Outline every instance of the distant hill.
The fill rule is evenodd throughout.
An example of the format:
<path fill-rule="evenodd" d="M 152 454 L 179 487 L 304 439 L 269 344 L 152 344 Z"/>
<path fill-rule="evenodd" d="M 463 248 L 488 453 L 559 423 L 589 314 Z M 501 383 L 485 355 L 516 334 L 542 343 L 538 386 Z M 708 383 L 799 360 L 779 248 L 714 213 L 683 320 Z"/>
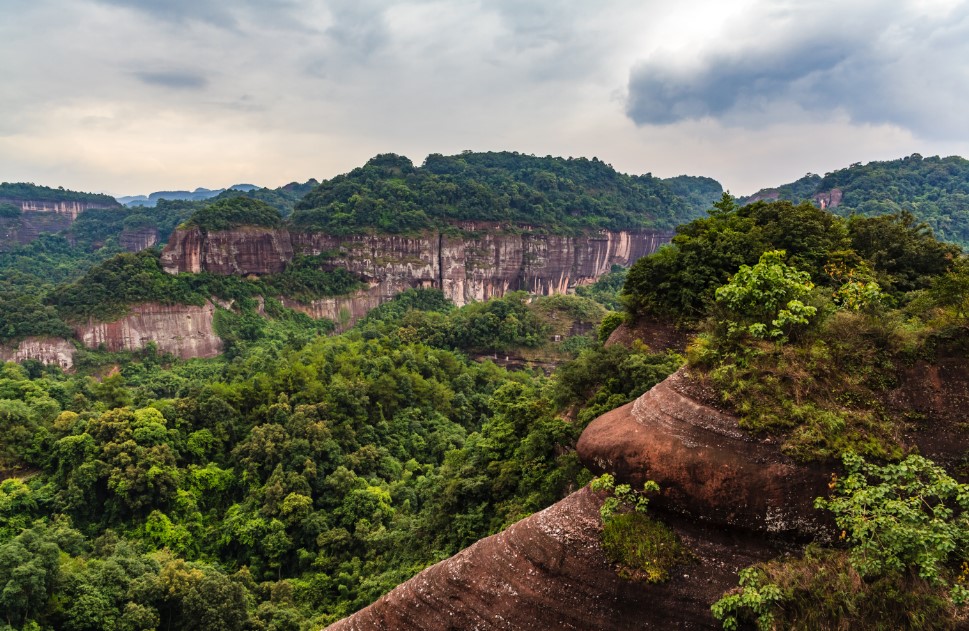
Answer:
<path fill-rule="evenodd" d="M 159 200 L 201 201 L 215 197 L 228 190 L 247 192 L 261 188 L 252 184 L 237 184 L 225 189 L 209 189 L 200 187 L 192 191 L 160 191 L 145 195 L 124 196 L 116 198 L 121 204 L 131 207 L 154 207 Z"/>
<path fill-rule="evenodd" d="M 624 175 L 598 159 L 539 157 L 512 152 L 464 153 L 452 156 L 431 153 L 418 168 L 408 158 L 392 154 L 378 155 L 359 168 L 321 183 L 298 203 L 291 220 L 297 228 L 341 234 L 370 231 L 395 233 L 420 230 L 460 221 L 500 222 L 533 226 L 552 231 L 649 228 L 668 229 L 701 215 L 722 192 L 720 184 L 708 178 L 682 177 L 663 180 L 650 175 Z"/>
<path fill-rule="evenodd" d="M 903 211 L 911 212 L 918 220 L 927 223 L 938 238 L 969 247 L 969 160 L 956 156 L 941 158 L 937 156 L 924 158 L 917 153 L 908 157 L 891 161 L 860 163 L 821 176 L 810 173 L 796 181 L 774 188 L 762 190 L 738 201 L 745 203 L 766 199 L 779 199 L 797 202 L 808 200 L 843 216 L 854 214 L 869 216 L 897 213 Z"/>
<path fill-rule="evenodd" d="M 101 207 L 117 205 L 117 201 L 109 195 L 68 190 L 61 187 L 55 188 L 28 183 L 13 183 L 3 182 L 0 186 L 0 200 L 63 202 L 74 202 L 89 203 L 93 206 Z"/>

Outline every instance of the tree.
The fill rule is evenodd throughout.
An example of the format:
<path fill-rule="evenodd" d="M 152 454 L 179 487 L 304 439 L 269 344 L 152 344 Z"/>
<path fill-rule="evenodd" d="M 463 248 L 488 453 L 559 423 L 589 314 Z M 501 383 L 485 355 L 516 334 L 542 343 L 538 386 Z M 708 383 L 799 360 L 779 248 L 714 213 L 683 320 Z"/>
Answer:
<path fill-rule="evenodd" d="M 786 253 L 782 250 L 772 250 L 762 254 L 758 263 L 752 267 L 745 265 L 731 278 L 730 282 L 716 290 L 716 302 L 725 307 L 731 319 L 727 322 L 729 335 L 747 334 L 757 338 L 783 340 L 795 327 L 807 324 L 817 311 L 815 307 L 804 304 L 800 299 L 810 292 L 813 287 L 809 274 L 786 265 L 783 261 Z"/>

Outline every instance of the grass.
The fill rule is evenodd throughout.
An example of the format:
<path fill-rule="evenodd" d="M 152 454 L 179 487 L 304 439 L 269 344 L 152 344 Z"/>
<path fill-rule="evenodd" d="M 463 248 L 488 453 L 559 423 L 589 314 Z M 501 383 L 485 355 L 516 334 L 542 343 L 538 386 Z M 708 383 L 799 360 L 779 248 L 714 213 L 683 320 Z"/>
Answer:
<path fill-rule="evenodd" d="M 693 557 L 680 541 L 674 532 L 662 523 L 639 512 L 632 511 L 613 515 L 604 522 L 602 536 L 603 548 L 608 559 L 617 566 L 618 573 L 623 579 L 655 583 L 663 582 L 669 579 L 671 569 L 676 566 L 691 561 Z"/>

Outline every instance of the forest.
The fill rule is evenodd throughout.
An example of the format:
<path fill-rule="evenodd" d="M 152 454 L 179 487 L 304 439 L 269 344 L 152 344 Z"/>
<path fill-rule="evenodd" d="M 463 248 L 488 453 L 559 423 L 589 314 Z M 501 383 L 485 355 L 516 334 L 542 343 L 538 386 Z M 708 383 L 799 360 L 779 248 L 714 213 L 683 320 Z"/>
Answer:
<path fill-rule="evenodd" d="M 408 158 L 391 154 L 375 156 L 364 166 L 320 184 L 297 204 L 291 220 L 296 228 L 342 234 L 371 231 L 398 233 L 440 227 L 459 221 L 497 222 L 532 226 L 547 231 L 562 232 L 603 229 L 617 230 L 643 228 L 669 229 L 698 215 L 723 192 L 719 184 L 710 178 L 684 176 L 665 181 L 648 174 L 637 176 L 621 174 L 597 158 L 541 158 L 512 152 L 464 153 L 455 156 L 429 155 L 421 167 L 415 167 Z"/>
<path fill-rule="evenodd" d="M 969 348 L 969 263 L 959 245 L 942 239 L 914 212 L 834 214 L 808 201 L 761 201 L 743 206 L 707 179 L 620 176 L 599 160 L 560 160 L 503 153 L 429 157 L 420 169 L 398 156 L 381 156 L 310 191 L 288 219 L 273 191 L 230 192 L 207 202 L 161 202 L 151 218 L 138 211 L 120 220 L 127 227 L 194 225 L 209 231 L 244 225 L 343 226 L 405 232 L 460 218 L 535 223 L 557 230 L 644 225 L 676 227 L 672 244 L 569 295 L 534 298 L 520 292 L 457 308 L 436 290 L 410 290 L 377 308 L 346 333 L 282 306 L 278 296 L 310 299 L 352 291 L 360 281 L 342 270 L 326 270 L 326 255 L 298 257 L 280 273 L 252 279 L 162 272 L 157 248 L 125 254 L 117 246 L 115 216 L 83 213 L 69 235 L 47 235 L 0 255 L 0 341 L 70 333 L 71 322 L 116 317 L 137 301 L 198 304 L 215 296 L 223 301 L 214 323 L 226 351 L 216 359 L 177 360 L 150 346 L 134 353 L 77 349 L 74 373 L 29 361 L 0 368 L 0 630 L 317 629 L 354 612 L 423 569 L 563 498 L 593 480 L 574 452 L 577 438 L 593 419 L 638 397 L 685 364 L 752 436 L 771 436 L 786 458 L 841 467 L 830 496 L 819 503 L 843 534 L 742 571 L 739 585 L 712 606 L 725 628 L 828 628 L 847 623 L 862 628 L 951 628 L 965 614 L 969 532 L 968 456 L 934 464 L 916 454 L 915 437 L 935 429 L 930 421 L 888 400 L 908 368 L 943 357 L 965 357 Z M 615 497 L 603 519 L 617 564 L 644 552 L 632 545 L 670 536 L 660 523 L 641 519 L 629 487 L 603 476 L 595 487 Z M 683 349 L 654 351 L 642 342 L 605 344 L 613 330 L 652 324 L 672 327 L 691 341 Z M 525 369 L 497 366 L 498 354 L 522 359 Z M 569 219 L 568 200 L 582 199 L 588 210 Z M 690 552 L 670 544 L 672 567 Z M 526 367 L 531 360 L 546 362 L 548 372 Z M 640 202 L 656 212 L 632 213 Z"/>
<path fill-rule="evenodd" d="M 824 175 L 808 174 L 795 182 L 778 187 L 776 192 L 780 199 L 797 203 L 837 189 L 843 193 L 840 202 L 830 210 L 845 217 L 855 214 L 869 216 L 909 212 L 919 221 L 928 225 L 937 238 L 959 244 L 963 247 L 969 246 L 969 160 L 956 156 L 942 158 L 935 156 L 924 158 L 917 153 L 897 160 L 854 164 Z M 768 191 L 762 191 L 752 197 L 757 197 Z"/>

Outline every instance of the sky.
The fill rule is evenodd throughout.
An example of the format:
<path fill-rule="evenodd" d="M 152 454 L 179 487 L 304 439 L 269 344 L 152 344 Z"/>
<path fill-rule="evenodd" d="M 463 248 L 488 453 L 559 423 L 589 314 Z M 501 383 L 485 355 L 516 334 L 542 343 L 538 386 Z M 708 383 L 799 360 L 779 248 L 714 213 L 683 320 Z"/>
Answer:
<path fill-rule="evenodd" d="M 121 195 L 248 183 L 272 187 L 348 172 L 378 153 L 402 153 L 419 165 L 429 153 L 506 150 L 538 155 L 598 157 L 623 172 L 668 177 L 683 174 L 713 176 L 736 196 L 862 162 L 900 158 L 912 154 L 969 156 L 969 1 L 937 0 L 447 0 L 0 0 L 0 179 Z"/>

